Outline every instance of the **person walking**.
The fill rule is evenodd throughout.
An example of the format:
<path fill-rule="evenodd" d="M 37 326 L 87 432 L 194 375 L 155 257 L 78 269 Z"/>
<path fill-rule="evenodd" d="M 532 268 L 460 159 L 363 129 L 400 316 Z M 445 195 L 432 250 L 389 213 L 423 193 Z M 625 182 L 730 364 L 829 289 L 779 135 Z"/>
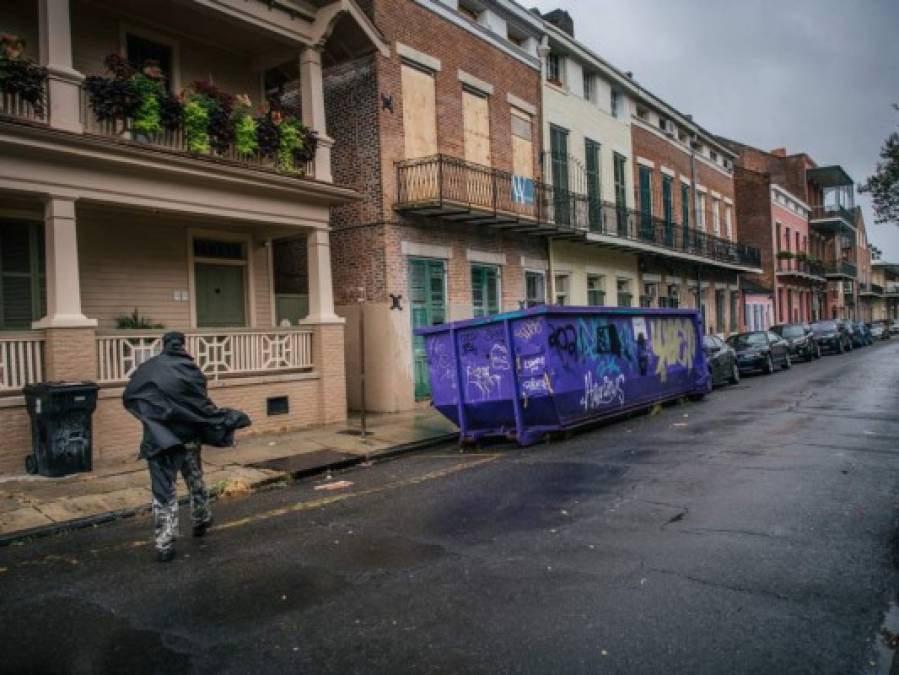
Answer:
<path fill-rule="evenodd" d="M 163 336 L 161 353 L 147 360 L 134 371 L 123 394 L 123 406 L 143 424 L 143 433 L 139 455 L 148 462 L 150 476 L 156 553 L 159 562 L 170 562 L 175 556 L 175 541 L 179 533 L 179 517 L 175 483 L 180 472 L 189 488 L 192 531 L 195 537 L 203 537 L 212 523 L 208 494 L 203 478 L 201 448 L 204 443 L 220 447 L 234 445 L 234 430 L 251 425 L 250 419 L 245 413 L 227 408 L 219 408 L 209 398 L 205 376 L 185 349 L 185 336 L 179 332 L 169 332 Z"/>

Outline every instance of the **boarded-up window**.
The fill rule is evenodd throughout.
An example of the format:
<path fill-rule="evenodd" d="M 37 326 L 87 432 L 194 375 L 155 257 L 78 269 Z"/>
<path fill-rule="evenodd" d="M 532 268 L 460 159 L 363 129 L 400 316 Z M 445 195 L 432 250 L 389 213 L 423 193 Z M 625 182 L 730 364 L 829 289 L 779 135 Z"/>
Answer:
<path fill-rule="evenodd" d="M 513 161 L 513 174 L 530 179 L 534 177 L 534 166 L 532 138 L 532 123 L 530 115 L 526 113 L 513 108 L 511 118 Z"/>
<path fill-rule="evenodd" d="M 488 98 L 466 90 L 463 94 L 463 113 L 464 147 L 465 159 L 470 162 L 485 166 L 490 166 L 491 162 L 489 104 Z"/>
<path fill-rule="evenodd" d="M 435 85 L 433 75 L 403 63 L 402 70 L 403 114 L 405 150 L 405 159 L 425 157 L 437 154 L 437 143 L 435 93 Z"/>

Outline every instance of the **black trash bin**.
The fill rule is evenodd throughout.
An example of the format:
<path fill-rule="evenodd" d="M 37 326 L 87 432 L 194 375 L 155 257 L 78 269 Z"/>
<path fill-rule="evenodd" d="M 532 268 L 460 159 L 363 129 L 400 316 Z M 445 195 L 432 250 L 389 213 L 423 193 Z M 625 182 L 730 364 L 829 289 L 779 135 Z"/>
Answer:
<path fill-rule="evenodd" d="M 26 469 L 28 473 L 49 476 L 60 476 L 92 470 L 92 414 L 96 407 L 98 386 L 92 382 L 45 382 L 26 386 L 24 390 L 28 412 L 31 419 L 33 453 L 26 458 Z"/>

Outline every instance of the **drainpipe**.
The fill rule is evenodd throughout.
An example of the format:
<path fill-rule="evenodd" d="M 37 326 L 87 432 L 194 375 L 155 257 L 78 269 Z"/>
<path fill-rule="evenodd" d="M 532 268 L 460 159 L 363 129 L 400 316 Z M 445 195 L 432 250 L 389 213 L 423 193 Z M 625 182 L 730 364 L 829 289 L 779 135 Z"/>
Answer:
<path fill-rule="evenodd" d="M 545 108 L 543 102 L 546 80 L 546 64 L 550 49 L 548 42 L 548 35 L 544 34 L 537 49 L 540 65 L 540 69 L 538 99 L 541 104 L 538 109 L 539 135 L 540 146 L 539 151 L 539 176 L 542 183 L 546 183 L 547 178 L 544 174 L 547 139 L 548 121 L 543 119 L 542 115 Z M 552 239 L 548 235 L 545 240 L 547 260 L 547 277 L 544 286 L 547 304 L 553 304 L 555 297 L 555 282 L 552 249 Z M 538 220 L 540 216 L 541 206 L 539 202 L 542 192 L 535 187 L 534 194 Z"/>

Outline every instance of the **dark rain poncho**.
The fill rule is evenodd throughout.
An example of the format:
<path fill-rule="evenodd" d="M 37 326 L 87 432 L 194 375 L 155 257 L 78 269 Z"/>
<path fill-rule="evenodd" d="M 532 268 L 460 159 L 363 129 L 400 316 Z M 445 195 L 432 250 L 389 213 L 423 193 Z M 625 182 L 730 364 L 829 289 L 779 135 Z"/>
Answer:
<path fill-rule="evenodd" d="M 148 360 L 135 370 L 123 394 L 123 406 L 142 422 L 144 431 L 139 453 L 146 460 L 167 449 L 198 440 L 204 444 L 222 447 L 233 445 L 235 430 L 251 425 L 249 417 L 243 412 L 226 408 L 218 408 L 208 397 L 205 377 L 187 352 L 167 350 Z"/>

